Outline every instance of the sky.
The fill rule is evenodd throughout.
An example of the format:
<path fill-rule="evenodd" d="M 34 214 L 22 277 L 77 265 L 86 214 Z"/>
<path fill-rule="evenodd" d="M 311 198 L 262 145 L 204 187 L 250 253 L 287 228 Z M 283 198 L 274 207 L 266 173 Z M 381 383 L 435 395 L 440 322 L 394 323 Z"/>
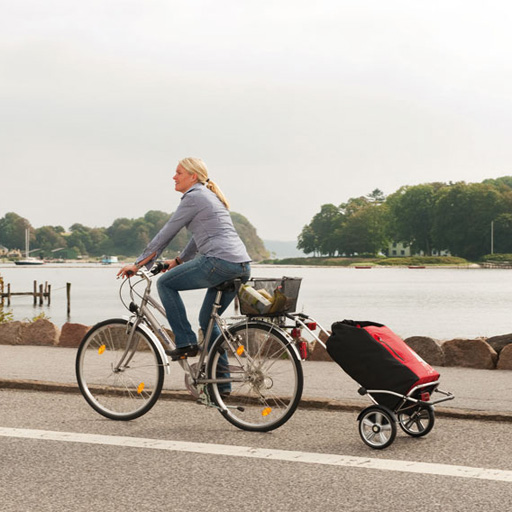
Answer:
<path fill-rule="evenodd" d="M 440 0 L 257 0 L 79 0 L 0 0 L 0 218 L 11 210 L 28 219 L 35 228 L 45 225 L 108 227 L 118 217 L 138 218 L 149 210 L 175 211 L 181 196 L 174 189 L 172 178 L 178 160 L 188 156 L 201 157 L 230 202 L 232 210 L 247 217 L 263 240 L 294 240 L 325 203 L 339 204 L 379 188 L 388 196 L 402 186 L 436 181 L 475 182 L 512 174 L 512 3 L 504 1 Z"/>

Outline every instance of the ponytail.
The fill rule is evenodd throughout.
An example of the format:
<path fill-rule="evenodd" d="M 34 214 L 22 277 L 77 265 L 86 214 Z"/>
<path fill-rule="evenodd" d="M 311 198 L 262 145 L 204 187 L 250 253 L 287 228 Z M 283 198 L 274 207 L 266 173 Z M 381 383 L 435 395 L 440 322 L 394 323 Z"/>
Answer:
<path fill-rule="evenodd" d="M 218 185 L 214 182 L 209 179 L 207 179 L 204 184 L 211 191 L 216 194 L 219 199 L 224 205 L 228 211 L 230 207 L 228 202 L 222 191 Z"/>

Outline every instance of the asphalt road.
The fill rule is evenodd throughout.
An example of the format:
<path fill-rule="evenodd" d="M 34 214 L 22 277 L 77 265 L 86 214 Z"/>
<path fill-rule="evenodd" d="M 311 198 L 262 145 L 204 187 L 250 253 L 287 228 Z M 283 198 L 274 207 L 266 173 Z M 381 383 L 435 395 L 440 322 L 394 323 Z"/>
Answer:
<path fill-rule="evenodd" d="M 162 400 L 144 417 L 125 423 L 107 420 L 95 413 L 78 394 L 50 393 L 0 389 L 0 508 L 1 512 L 113 511 L 205 510 L 220 511 L 408 510 L 415 511 L 504 511 L 512 499 L 512 425 L 508 422 L 438 418 L 432 433 L 421 439 L 411 438 L 400 431 L 393 445 L 382 451 L 372 450 L 362 443 L 357 431 L 356 413 L 307 409 L 299 410 L 288 423 L 272 433 L 260 434 L 241 431 L 226 422 L 218 412 L 190 402 Z"/>

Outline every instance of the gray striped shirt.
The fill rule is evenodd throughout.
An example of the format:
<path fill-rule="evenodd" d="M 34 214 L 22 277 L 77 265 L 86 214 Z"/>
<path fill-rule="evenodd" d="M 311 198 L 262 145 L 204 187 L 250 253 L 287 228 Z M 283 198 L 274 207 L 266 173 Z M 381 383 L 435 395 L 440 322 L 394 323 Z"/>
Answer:
<path fill-rule="evenodd" d="M 187 261 L 193 259 L 198 253 L 208 257 L 213 257 L 236 263 L 248 262 L 252 260 L 234 227 L 228 211 L 216 195 L 202 184 L 197 183 L 184 193 L 177 209 L 168 221 L 148 245 L 144 251 L 137 259 L 137 263 L 143 260 L 152 253 L 156 253 L 155 258 L 146 266 L 150 267 L 181 229 L 185 226 L 192 235 L 191 239 L 180 255 L 180 259 Z"/>

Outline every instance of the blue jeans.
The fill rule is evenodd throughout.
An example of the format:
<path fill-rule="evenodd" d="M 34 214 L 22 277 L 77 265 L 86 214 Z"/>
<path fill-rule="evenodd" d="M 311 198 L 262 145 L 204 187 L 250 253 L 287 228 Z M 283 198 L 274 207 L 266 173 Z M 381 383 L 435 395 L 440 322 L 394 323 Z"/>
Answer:
<path fill-rule="evenodd" d="M 157 282 L 158 292 L 166 313 L 167 318 L 174 334 L 176 347 L 180 347 L 197 344 L 197 338 L 188 321 L 184 304 L 178 291 L 208 288 L 199 315 L 199 324 L 203 332 L 206 333 L 213 305 L 217 291 L 215 287 L 226 281 L 236 278 L 240 278 L 242 282 L 246 282 L 250 276 L 250 263 L 232 263 L 221 259 L 202 256 L 198 256 L 194 259 L 175 267 L 162 275 Z M 235 297 L 236 292 L 223 292 L 219 314 L 222 314 Z M 215 324 L 210 341 L 210 345 L 221 333 Z"/>

